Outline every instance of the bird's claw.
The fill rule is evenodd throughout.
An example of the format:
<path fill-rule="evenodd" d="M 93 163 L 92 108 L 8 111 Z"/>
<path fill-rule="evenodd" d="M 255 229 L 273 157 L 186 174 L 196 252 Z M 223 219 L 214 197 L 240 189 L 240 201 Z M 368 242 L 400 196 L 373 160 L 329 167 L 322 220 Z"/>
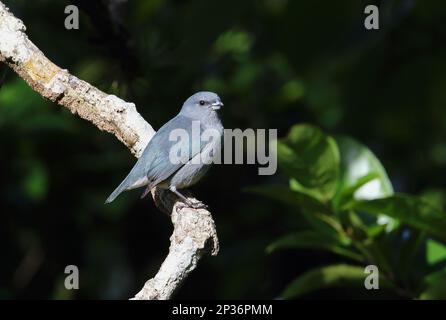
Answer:
<path fill-rule="evenodd" d="M 198 201 L 196 202 L 191 202 L 188 204 L 191 208 L 196 209 L 208 209 L 208 206 L 202 202 Z"/>
<path fill-rule="evenodd" d="M 208 209 L 208 206 L 200 201 L 195 202 L 189 201 L 185 202 L 187 203 L 182 203 L 178 204 L 177 209 L 178 210 L 180 210 L 184 208 L 203 209 Z"/>

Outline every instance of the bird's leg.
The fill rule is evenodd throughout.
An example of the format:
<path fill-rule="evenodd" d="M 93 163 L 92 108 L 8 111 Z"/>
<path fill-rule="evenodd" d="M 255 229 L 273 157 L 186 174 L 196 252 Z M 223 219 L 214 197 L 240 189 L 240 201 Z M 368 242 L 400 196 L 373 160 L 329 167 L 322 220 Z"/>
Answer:
<path fill-rule="evenodd" d="M 178 191 L 175 186 L 170 186 L 170 188 L 169 189 L 185 202 L 188 204 L 190 204 L 190 200 Z"/>
<path fill-rule="evenodd" d="M 198 201 L 199 202 L 193 202 L 191 201 L 177 190 L 175 186 L 170 186 L 169 189 L 171 191 L 177 195 L 178 197 L 184 201 L 186 205 L 190 207 L 195 209 L 199 209 L 201 208 L 206 209 L 207 207 L 208 206 L 203 203 Z"/>

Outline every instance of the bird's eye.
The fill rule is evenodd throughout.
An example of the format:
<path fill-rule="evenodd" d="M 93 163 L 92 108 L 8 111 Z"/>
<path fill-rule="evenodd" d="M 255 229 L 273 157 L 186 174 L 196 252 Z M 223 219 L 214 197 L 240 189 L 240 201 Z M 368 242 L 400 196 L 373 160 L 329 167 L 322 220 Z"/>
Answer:
<path fill-rule="evenodd" d="M 205 101 L 204 100 L 200 100 L 199 103 L 202 107 L 203 106 L 205 105 Z"/>

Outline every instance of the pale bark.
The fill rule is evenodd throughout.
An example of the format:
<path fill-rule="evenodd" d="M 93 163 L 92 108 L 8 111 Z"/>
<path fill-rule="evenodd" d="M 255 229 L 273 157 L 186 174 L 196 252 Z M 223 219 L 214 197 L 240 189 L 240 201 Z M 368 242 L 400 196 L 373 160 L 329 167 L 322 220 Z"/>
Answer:
<path fill-rule="evenodd" d="M 73 114 L 77 114 L 82 118 L 88 120 L 101 130 L 110 132 L 126 145 L 135 156 L 139 157 L 147 144 L 155 132 L 151 125 L 145 121 L 137 111 L 133 103 L 126 102 L 114 95 L 108 95 L 86 82 L 72 75 L 66 70 L 59 67 L 50 61 L 28 38 L 25 33 L 26 29 L 22 21 L 13 16 L 2 2 L 0 2 L 0 61 L 5 63 L 27 82 L 31 88 L 45 98 L 69 109 Z M 166 192 L 156 190 L 152 193 L 155 201 L 160 208 L 170 214 L 174 229 L 168 254 L 157 274 L 145 284 L 143 289 L 133 299 L 168 299 L 189 273 L 195 269 L 200 259 L 210 248 L 214 256 L 218 251 L 218 241 L 214 222 L 209 211 L 202 209 L 197 210 L 181 205 L 177 198 Z M 140 241 L 144 241 L 143 234 Z"/>

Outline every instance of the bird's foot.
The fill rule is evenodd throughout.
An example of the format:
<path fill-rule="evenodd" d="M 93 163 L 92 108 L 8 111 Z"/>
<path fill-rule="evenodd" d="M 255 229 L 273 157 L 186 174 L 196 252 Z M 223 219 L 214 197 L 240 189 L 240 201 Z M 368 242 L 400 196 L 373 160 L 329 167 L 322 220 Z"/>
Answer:
<path fill-rule="evenodd" d="M 177 210 L 180 210 L 184 208 L 202 209 L 208 209 L 208 206 L 202 202 L 200 201 L 193 202 L 188 199 L 185 203 L 183 202 L 177 205 Z"/>
<path fill-rule="evenodd" d="M 202 202 L 201 201 L 193 202 L 191 202 L 190 200 L 188 205 L 194 209 L 208 209 L 208 206 Z"/>

